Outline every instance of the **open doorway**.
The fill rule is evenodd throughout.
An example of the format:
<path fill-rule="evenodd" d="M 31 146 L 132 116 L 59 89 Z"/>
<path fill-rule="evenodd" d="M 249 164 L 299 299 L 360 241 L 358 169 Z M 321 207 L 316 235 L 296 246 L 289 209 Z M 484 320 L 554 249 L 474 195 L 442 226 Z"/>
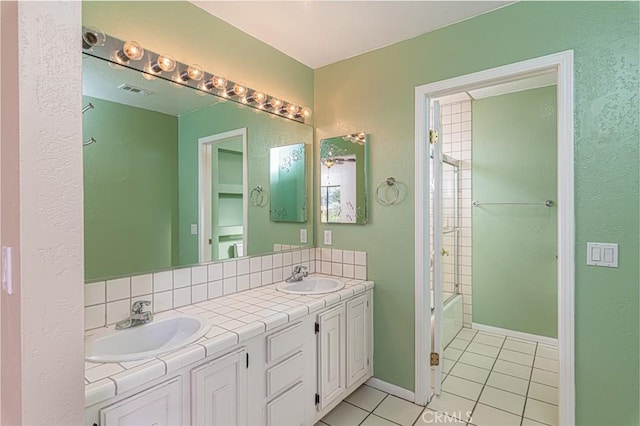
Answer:
<path fill-rule="evenodd" d="M 473 370 L 473 360 L 485 366 L 477 370 L 476 383 L 470 383 L 460 401 L 458 416 L 485 416 L 496 407 L 481 402 L 491 398 L 505 399 L 512 394 L 499 395 L 487 382 L 499 378 L 515 383 L 521 389 L 513 393 L 514 404 L 502 413 L 525 417 L 526 403 L 530 401 L 528 391 L 535 362 L 545 364 L 546 360 L 535 361 L 538 343 L 541 353 L 553 358 L 552 344 L 558 342 L 555 365 L 559 365 L 557 401 L 559 414 L 553 420 L 563 424 L 574 424 L 573 333 L 574 239 L 573 222 L 573 155 L 572 52 L 565 52 L 435 83 L 416 88 L 416 403 L 426 404 L 434 394 L 450 395 L 441 388 L 454 363 L 466 356 L 461 369 Z M 505 278 L 496 272 L 489 246 L 499 244 L 506 252 L 513 251 L 514 229 L 527 233 L 532 246 L 541 244 L 531 233 L 542 233 L 548 257 L 543 262 L 548 270 L 557 263 L 541 292 L 546 294 L 545 305 L 554 307 L 553 316 L 531 304 L 532 287 L 524 280 L 520 302 L 529 303 L 533 314 L 545 315 L 538 321 L 527 319 L 524 328 L 521 320 L 524 314 L 506 319 L 494 314 L 501 303 L 484 300 L 471 291 L 473 280 L 484 282 L 482 298 L 499 287 L 494 280 Z M 472 99 L 478 99 L 478 114 L 496 107 L 498 99 L 509 112 L 509 102 L 525 102 L 522 96 L 531 95 L 553 97 L 554 117 L 552 132 L 557 138 L 542 147 L 532 147 L 539 158 L 554 156 L 537 169 L 538 177 L 521 172 L 523 167 L 531 169 L 532 154 L 515 145 L 502 149 L 502 163 L 496 154 L 505 141 L 491 132 L 496 123 L 473 128 L 484 135 L 477 169 L 472 168 Z M 504 241 L 496 242 L 487 237 L 497 225 L 511 227 Z M 515 256 L 524 268 L 540 268 L 525 250 Z M 511 361 L 503 358 L 513 355 L 523 364 L 514 363 L 512 374 L 521 377 L 501 377 Z M 515 175 L 502 179 L 508 183 L 500 187 L 496 183 L 496 175 L 512 170 Z M 481 248 L 473 262 L 481 265 L 477 278 L 471 270 L 471 255 Z M 547 391 L 547 385 L 536 384 L 532 387 L 539 392 Z M 453 376 L 449 387 L 462 384 L 459 377 Z M 448 349 L 449 357 L 445 349 L 459 333 L 461 337 Z M 532 397 L 529 410 L 537 408 L 538 401 Z M 478 238 L 479 246 L 472 246 L 472 235 Z M 537 197 L 536 188 L 548 195 Z M 514 99 L 508 98 L 510 93 L 520 93 Z M 472 187 L 471 173 L 477 178 Z M 483 302 L 477 310 L 474 301 Z M 514 289 L 506 287 L 505 296 Z M 431 403 L 438 406 L 439 396 Z M 470 355 L 463 355 L 471 345 Z"/>

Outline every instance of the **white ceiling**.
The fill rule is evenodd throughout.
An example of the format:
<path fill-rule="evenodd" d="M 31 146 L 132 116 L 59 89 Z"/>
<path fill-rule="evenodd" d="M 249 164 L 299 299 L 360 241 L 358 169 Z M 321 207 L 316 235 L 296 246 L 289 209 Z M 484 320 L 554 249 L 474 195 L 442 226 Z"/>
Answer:
<path fill-rule="evenodd" d="M 191 0 L 195 5 L 312 68 L 317 68 L 407 39 L 453 24 L 507 5 L 513 1 L 295 1 L 211 1 Z"/>

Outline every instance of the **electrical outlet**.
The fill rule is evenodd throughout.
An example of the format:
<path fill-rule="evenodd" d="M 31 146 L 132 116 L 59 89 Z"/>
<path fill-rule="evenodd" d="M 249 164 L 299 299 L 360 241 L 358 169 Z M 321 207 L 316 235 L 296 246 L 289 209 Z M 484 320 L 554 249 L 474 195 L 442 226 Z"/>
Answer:
<path fill-rule="evenodd" d="M 300 243 L 305 243 L 305 245 L 308 241 L 307 230 L 305 229 L 300 229 Z"/>
<path fill-rule="evenodd" d="M 325 230 L 324 233 L 324 244 L 327 245 L 332 245 L 332 231 L 330 230 Z"/>
<path fill-rule="evenodd" d="M 191 224 L 191 235 L 197 235 L 198 233 L 198 225 L 196 224 Z"/>

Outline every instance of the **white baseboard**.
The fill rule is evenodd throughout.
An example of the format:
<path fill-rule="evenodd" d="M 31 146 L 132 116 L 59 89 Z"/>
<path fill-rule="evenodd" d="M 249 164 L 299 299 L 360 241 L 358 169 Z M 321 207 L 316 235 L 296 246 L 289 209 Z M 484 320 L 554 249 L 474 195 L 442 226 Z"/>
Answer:
<path fill-rule="evenodd" d="M 549 337 L 536 335 L 523 332 L 517 331 L 475 323 L 472 323 L 472 329 L 485 332 L 499 334 L 509 337 L 538 342 L 547 345 L 557 347 L 558 345 L 558 339 Z"/>
<path fill-rule="evenodd" d="M 376 389 L 409 401 L 414 402 L 415 400 L 415 396 L 414 392 L 408 390 L 403 388 L 381 380 L 372 376 L 365 384 Z"/>

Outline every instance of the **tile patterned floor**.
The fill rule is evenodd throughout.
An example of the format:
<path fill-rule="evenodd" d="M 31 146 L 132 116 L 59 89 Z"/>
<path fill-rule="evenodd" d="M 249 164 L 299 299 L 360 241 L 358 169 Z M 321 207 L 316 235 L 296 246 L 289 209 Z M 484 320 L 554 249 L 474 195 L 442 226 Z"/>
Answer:
<path fill-rule="evenodd" d="M 431 401 L 425 408 L 365 385 L 358 389 L 320 421 L 317 426 L 367 426 L 447 424 L 475 426 L 557 426 L 558 376 L 557 348 L 532 342 L 463 328 L 444 352 L 442 394 Z"/>

